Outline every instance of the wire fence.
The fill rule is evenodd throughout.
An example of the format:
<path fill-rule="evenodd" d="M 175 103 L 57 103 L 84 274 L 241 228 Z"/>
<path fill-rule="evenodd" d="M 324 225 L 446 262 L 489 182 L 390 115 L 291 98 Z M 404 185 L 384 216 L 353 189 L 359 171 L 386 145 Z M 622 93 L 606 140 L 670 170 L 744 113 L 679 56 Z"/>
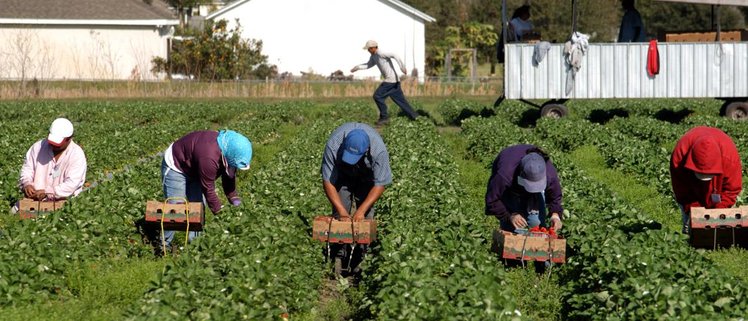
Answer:
<path fill-rule="evenodd" d="M 95 80 L 25 81 L 12 80 L 0 81 L 0 100 L 23 99 L 109 98 L 296 98 L 370 97 L 379 85 L 380 81 L 356 80 L 346 80 L 342 81 L 328 80 L 285 79 L 287 80 L 266 80 L 206 82 L 187 80 L 143 81 Z M 502 79 L 498 77 L 466 78 L 453 77 L 449 79 L 433 77 L 421 82 L 411 79 L 403 79 L 402 86 L 405 95 L 413 97 L 422 96 L 434 97 L 460 95 L 491 96 L 502 92 Z"/>

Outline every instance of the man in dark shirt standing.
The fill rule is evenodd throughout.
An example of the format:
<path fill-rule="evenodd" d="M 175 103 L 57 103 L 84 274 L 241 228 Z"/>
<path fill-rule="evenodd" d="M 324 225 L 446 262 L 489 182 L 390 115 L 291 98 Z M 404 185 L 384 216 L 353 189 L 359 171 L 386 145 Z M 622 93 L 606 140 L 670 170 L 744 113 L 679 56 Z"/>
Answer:
<path fill-rule="evenodd" d="M 646 42 L 646 34 L 640 13 L 638 11 L 635 7 L 635 0 L 622 0 L 621 2 L 623 10 L 625 11 L 619 31 L 617 42 L 621 43 L 630 42 Z"/>
<path fill-rule="evenodd" d="M 557 172 L 554 166 L 543 151 L 532 145 L 515 145 L 506 148 L 499 153 L 492 166 L 492 174 L 489 180 L 486 195 L 486 215 L 496 216 L 500 221 L 502 230 L 511 231 L 522 228 L 531 228 L 539 225 L 544 226 L 547 218 L 546 206 L 551 213 L 550 217 L 551 227 L 558 231 L 562 226 L 561 216 L 563 212 L 562 203 L 562 192 Z"/>

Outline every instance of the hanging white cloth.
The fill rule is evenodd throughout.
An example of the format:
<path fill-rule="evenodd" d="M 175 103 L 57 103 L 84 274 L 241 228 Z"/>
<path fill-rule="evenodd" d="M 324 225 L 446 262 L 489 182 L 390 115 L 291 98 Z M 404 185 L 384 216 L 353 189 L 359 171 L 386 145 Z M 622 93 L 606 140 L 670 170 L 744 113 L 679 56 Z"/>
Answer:
<path fill-rule="evenodd" d="M 570 40 L 565 43 L 564 50 L 564 55 L 567 68 L 566 91 L 566 96 L 570 95 L 573 89 L 576 72 L 577 73 L 581 67 L 582 59 L 588 50 L 589 44 L 588 45 L 589 36 L 575 31 L 570 38 Z"/>
<path fill-rule="evenodd" d="M 546 41 L 540 41 L 534 46 L 533 59 L 533 65 L 537 67 L 542 61 L 551 47 L 550 43 Z"/>

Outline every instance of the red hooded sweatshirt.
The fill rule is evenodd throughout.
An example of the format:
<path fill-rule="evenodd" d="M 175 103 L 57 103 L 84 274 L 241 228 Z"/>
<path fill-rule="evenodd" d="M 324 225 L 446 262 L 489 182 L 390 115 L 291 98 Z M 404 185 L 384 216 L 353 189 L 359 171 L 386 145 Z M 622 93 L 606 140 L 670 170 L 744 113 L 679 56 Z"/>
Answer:
<path fill-rule="evenodd" d="M 672 185 L 676 200 L 684 209 L 688 213 L 692 207 L 721 208 L 728 208 L 734 205 L 737 197 L 742 188 L 742 164 L 736 146 L 728 135 L 716 128 L 700 126 L 688 131 L 677 143 L 671 156 L 670 169 Z M 695 173 L 715 175 L 710 181 L 702 181 L 696 177 Z"/>

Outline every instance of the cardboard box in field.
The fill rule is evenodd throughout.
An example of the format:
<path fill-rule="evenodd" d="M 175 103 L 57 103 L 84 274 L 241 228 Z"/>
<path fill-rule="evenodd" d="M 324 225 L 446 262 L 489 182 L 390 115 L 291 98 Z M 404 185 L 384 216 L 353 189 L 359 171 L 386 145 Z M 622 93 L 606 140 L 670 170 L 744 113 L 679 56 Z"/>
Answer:
<path fill-rule="evenodd" d="M 550 236 L 547 234 L 530 232 L 524 235 L 501 230 L 496 230 L 494 233 L 494 242 L 492 246 L 492 251 L 499 254 L 505 259 L 509 259 L 531 261 L 551 261 L 555 263 L 565 263 L 566 253 L 566 240 L 559 237 Z"/>
<path fill-rule="evenodd" d="M 313 239 L 319 240 L 323 242 L 357 244 L 369 244 L 376 240 L 377 236 L 376 225 L 376 220 L 365 220 L 357 222 L 352 222 L 350 218 L 343 220 L 336 220 L 331 216 L 316 216 L 313 222 Z"/>
<path fill-rule="evenodd" d="M 160 228 L 163 218 L 163 226 L 165 230 L 187 230 L 189 221 L 189 231 L 202 231 L 205 220 L 204 205 L 200 202 L 192 202 L 184 204 L 172 204 L 155 201 L 147 201 L 145 215 L 146 222 Z M 189 220 L 187 218 L 189 215 Z"/>
<path fill-rule="evenodd" d="M 57 210 L 63 207 L 65 203 L 65 200 L 59 201 L 38 201 L 26 198 L 23 198 L 19 203 L 19 217 L 22 219 L 28 219 L 35 218 L 39 215 L 43 215 Z"/>
<path fill-rule="evenodd" d="M 660 41 L 673 42 L 717 42 L 717 33 L 713 31 L 693 31 L 691 32 L 671 32 L 665 33 L 659 37 Z M 748 33 L 744 30 L 722 30 L 720 33 L 720 41 L 725 42 L 736 42 L 748 40 Z"/>
<path fill-rule="evenodd" d="M 691 229 L 705 229 L 721 227 L 748 227 L 748 217 L 746 217 L 746 213 L 748 213 L 748 207 L 742 206 L 738 208 L 707 209 L 703 207 L 695 207 L 691 208 L 690 218 L 691 222 Z"/>
<path fill-rule="evenodd" d="M 693 247 L 698 248 L 712 249 L 721 248 L 728 248 L 737 245 L 748 249 L 748 216 L 748 206 L 742 206 L 738 208 L 714 209 L 706 209 L 702 207 L 692 207 L 690 215 L 690 242 Z"/>

